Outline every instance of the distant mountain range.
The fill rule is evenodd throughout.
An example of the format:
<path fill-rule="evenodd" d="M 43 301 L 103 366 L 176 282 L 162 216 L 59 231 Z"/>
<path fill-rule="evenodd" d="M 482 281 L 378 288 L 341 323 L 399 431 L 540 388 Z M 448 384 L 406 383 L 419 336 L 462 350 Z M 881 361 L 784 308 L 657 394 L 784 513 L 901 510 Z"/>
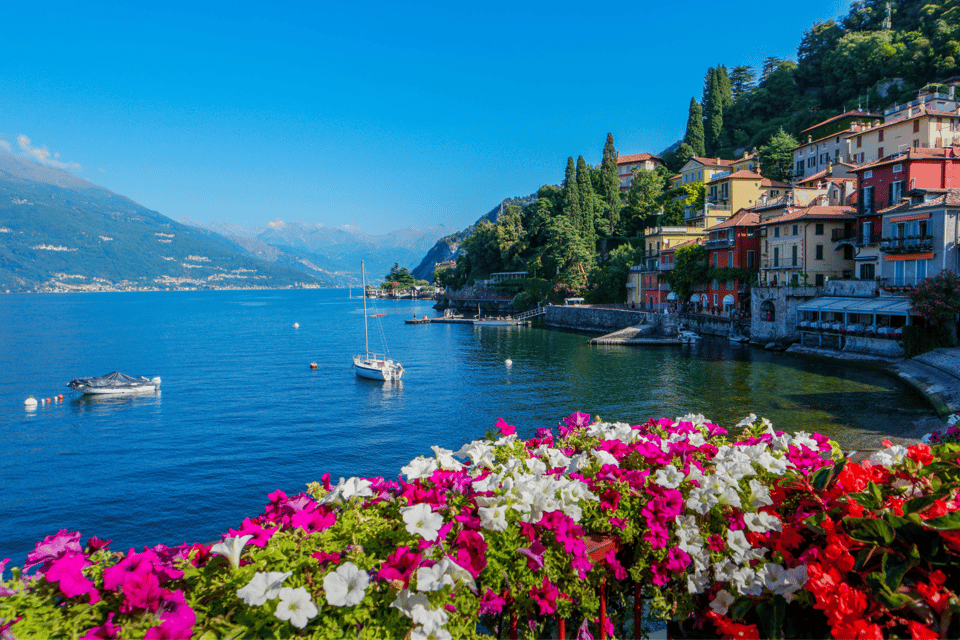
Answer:
<path fill-rule="evenodd" d="M 254 258 L 244 247 L 216 233 L 182 224 L 65 171 L 32 163 L 0 150 L 0 292 L 212 288 L 275 288 L 331 285 L 325 279 Z"/>
<path fill-rule="evenodd" d="M 368 284 L 381 282 L 395 263 L 408 268 L 413 267 L 438 239 L 449 234 L 451 230 L 442 225 L 425 229 L 406 228 L 383 235 L 371 235 L 349 226 L 335 227 L 319 224 L 277 221 L 262 227 L 246 228 L 241 226 L 202 222 L 190 219 L 180 219 L 182 223 L 199 227 L 221 234 L 242 247 L 251 255 L 271 263 L 284 266 L 320 277 L 339 286 L 356 285 L 360 284 L 360 261 L 365 260 Z"/>

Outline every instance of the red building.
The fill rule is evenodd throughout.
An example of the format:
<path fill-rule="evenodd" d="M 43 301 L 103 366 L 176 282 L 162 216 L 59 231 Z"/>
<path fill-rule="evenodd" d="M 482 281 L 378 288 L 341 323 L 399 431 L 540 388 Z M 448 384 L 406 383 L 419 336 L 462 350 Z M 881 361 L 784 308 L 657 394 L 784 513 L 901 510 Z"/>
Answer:
<path fill-rule="evenodd" d="M 708 266 L 716 268 L 733 268 L 758 269 L 760 257 L 759 215 L 751 210 L 741 209 L 729 219 L 706 229 L 707 236 L 704 244 L 707 254 Z M 714 279 L 708 286 L 706 293 L 707 301 L 706 308 L 728 315 L 735 311 L 745 314 L 750 314 L 750 287 L 752 283 L 731 279 L 724 280 Z"/>

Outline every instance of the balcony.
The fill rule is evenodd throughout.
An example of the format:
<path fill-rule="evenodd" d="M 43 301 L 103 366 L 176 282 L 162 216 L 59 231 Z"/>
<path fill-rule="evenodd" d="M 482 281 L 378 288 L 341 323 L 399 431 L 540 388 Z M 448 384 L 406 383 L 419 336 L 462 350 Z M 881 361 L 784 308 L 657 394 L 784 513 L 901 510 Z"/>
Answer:
<path fill-rule="evenodd" d="M 840 228 L 838 229 L 833 229 L 832 233 L 831 242 L 837 242 L 854 240 L 856 237 L 856 231 Z"/>
<path fill-rule="evenodd" d="M 708 240 L 704 243 L 705 249 L 715 249 L 734 248 L 734 240 L 725 238 L 724 239 L 712 240 Z"/>
<path fill-rule="evenodd" d="M 933 240 L 932 236 L 912 236 L 903 238 L 898 237 L 894 238 L 882 238 L 880 241 L 880 251 L 891 254 L 908 254 L 924 252 L 930 252 L 933 248 Z"/>
<path fill-rule="evenodd" d="M 874 229 L 868 234 L 864 234 L 861 230 L 856 239 L 856 246 L 868 246 L 875 245 L 881 242 L 881 234 L 879 229 Z"/>

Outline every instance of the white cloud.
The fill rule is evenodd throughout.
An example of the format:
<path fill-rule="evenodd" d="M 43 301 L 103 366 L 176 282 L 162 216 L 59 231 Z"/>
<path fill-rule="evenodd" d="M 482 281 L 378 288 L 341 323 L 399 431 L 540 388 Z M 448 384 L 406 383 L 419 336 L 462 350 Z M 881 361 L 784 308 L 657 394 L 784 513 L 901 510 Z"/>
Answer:
<path fill-rule="evenodd" d="M 1 148 L 8 152 L 12 152 L 11 146 L 10 143 L 4 140 L 0 140 L 0 148 Z"/>
<path fill-rule="evenodd" d="M 59 160 L 60 153 L 52 153 L 45 147 L 35 147 L 31 145 L 31 140 L 25 135 L 22 134 L 17 136 L 17 141 L 21 150 L 35 161 L 48 166 L 80 172 L 82 168 L 80 164 L 75 162 L 63 162 Z"/>
<path fill-rule="evenodd" d="M 285 223 L 282 219 L 278 219 L 276 220 L 268 223 L 269 226 L 275 229 L 279 229 L 285 227 Z"/>

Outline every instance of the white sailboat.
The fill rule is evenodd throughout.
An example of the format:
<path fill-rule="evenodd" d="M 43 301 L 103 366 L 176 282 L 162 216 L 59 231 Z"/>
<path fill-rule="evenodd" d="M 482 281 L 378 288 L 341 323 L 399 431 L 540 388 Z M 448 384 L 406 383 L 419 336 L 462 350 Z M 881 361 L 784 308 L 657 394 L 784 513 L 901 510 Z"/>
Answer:
<path fill-rule="evenodd" d="M 370 352 L 369 347 L 367 312 L 366 297 L 365 272 L 364 262 L 361 260 L 364 323 L 365 343 L 365 354 L 354 356 L 353 361 L 357 376 L 369 379 L 385 381 L 400 380 L 404 371 L 401 365 L 388 358 L 387 356 Z"/>

